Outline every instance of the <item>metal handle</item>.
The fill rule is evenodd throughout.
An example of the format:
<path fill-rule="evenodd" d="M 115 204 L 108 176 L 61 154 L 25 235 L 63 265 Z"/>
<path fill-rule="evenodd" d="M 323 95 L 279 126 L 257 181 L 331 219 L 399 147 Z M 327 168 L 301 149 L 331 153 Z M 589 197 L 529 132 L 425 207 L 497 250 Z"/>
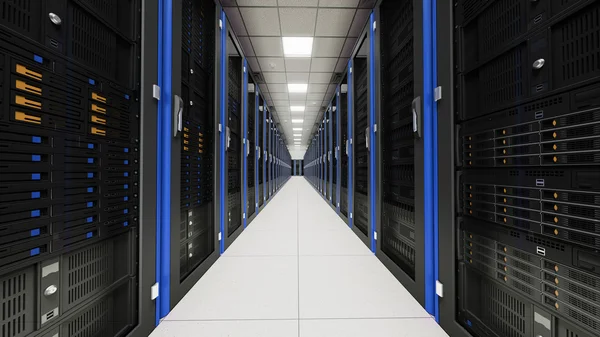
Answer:
<path fill-rule="evenodd" d="M 422 135 L 421 133 L 422 131 L 421 101 L 420 96 L 413 99 L 412 103 L 413 123 L 413 132 L 416 138 L 420 139 Z"/>
<path fill-rule="evenodd" d="M 248 139 L 246 146 L 246 157 L 248 157 L 250 152 L 250 142 Z"/>
<path fill-rule="evenodd" d="M 261 149 L 260 147 L 257 147 L 258 153 L 258 159 L 262 158 L 261 157 L 261 152 L 262 154 Z"/>
<path fill-rule="evenodd" d="M 228 150 L 230 147 L 231 136 L 230 135 L 230 128 L 228 127 L 226 127 L 226 149 Z"/>
<path fill-rule="evenodd" d="M 366 148 L 369 149 L 369 128 L 368 126 L 365 130 L 365 134 Z"/>
<path fill-rule="evenodd" d="M 182 131 L 182 116 L 184 105 L 183 99 L 179 96 L 175 95 L 174 99 L 173 118 L 173 137 L 177 137 L 178 133 Z"/>
<path fill-rule="evenodd" d="M 346 156 L 349 156 L 349 140 L 346 140 L 345 145 L 346 146 L 345 151 Z"/>

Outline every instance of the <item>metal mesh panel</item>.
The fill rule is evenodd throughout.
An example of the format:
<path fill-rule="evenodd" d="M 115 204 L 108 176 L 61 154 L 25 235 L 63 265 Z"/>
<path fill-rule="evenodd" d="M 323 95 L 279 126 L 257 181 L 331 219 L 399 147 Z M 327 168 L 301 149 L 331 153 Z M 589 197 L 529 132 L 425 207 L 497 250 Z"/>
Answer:
<path fill-rule="evenodd" d="M 0 331 L 2 336 L 11 337 L 17 337 L 26 336 L 32 332 L 34 328 L 34 323 L 37 319 L 35 312 L 34 300 L 37 293 L 35 286 L 35 277 L 34 268 L 31 267 L 0 277 Z"/>
<path fill-rule="evenodd" d="M 354 173 L 355 177 L 354 192 L 354 223 L 358 229 L 366 235 L 368 232 L 369 220 L 368 187 L 369 183 L 368 178 L 369 153 L 366 146 L 366 131 L 369 122 L 368 101 L 368 70 L 367 59 L 358 57 L 354 59 L 354 109 L 353 113 L 354 117 L 354 126 L 355 134 L 353 147 L 354 151 Z"/>

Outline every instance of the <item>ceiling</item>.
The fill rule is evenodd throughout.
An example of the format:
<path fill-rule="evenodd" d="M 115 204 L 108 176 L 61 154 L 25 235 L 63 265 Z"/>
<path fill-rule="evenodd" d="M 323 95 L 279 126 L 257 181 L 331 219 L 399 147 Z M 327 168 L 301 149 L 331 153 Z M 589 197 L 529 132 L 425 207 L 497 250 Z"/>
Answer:
<path fill-rule="evenodd" d="M 295 152 L 305 150 L 314 125 L 333 96 L 337 83 L 332 82 L 335 73 L 343 73 L 359 35 L 366 24 L 375 0 L 221 0 L 228 19 L 238 38 L 253 73 L 261 73 L 265 83 L 258 85 L 269 106 L 273 106 L 273 114 L 292 149 L 294 142 L 294 134 L 301 134 L 301 146 L 294 148 Z M 282 37 L 313 37 L 312 52 L 311 57 L 284 57 Z M 297 83 L 308 84 L 307 93 L 289 93 L 287 83 Z M 290 106 L 305 106 L 305 112 L 291 112 Z M 292 119 L 303 119 L 303 123 L 291 123 Z M 303 128 L 295 132 L 293 128 Z"/>

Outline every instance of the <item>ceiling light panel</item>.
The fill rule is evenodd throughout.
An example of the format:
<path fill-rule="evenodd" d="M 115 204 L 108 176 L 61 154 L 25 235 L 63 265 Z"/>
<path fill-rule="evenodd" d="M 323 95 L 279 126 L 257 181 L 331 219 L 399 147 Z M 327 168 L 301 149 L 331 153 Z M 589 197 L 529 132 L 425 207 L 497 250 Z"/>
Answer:
<path fill-rule="evenodd" d="M 288 91 L 291 93 L 304 93 L 307 91 L 308 85 L 309 84 L 303 83 L 304 84 L 296 83 L 288 83 Z"/>
<path fill-rule="evenodd" d="M 282 37 L 284 55 L 287 57 L 311 57 L 312 53 L 313 41 L 313 37 Z"/>
<path fill-rule="evenodd" d="M 294 106 L 290 106 L 290 110 L 293 112 L 301 112 L 305 111 L 305 106 L 296 105 Z"/>
<path fill-rule="evenodd" d="M 305 121 L 302 119 L 292 119 L 292 123 L 297 124 L 302 123 Z"/>

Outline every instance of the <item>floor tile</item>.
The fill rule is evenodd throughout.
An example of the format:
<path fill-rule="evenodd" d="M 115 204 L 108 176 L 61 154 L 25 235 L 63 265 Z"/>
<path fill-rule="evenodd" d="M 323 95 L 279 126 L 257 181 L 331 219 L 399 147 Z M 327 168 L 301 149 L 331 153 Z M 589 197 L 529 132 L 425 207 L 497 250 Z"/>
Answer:
<path fill-rule="evenodd" d="M 298 317 L 298 278 L 297 257 L 240 257 L 236 258 L 220 258 L 190 291 L 165 319 L 169 320 L 205 320 L 228 319 L 294 319 Z"/>
<path fill-rule="evenodd" d="M 368 319 L 334 320 L 304 320 L 300 321 L 300 337 L 362 337 L 366 336 L 389 337 L 449 337 L 441 327 L 431 318 L 420 318 L 416 319 Z"/>
<path fill-rule="evenodd" d="M 265 320 L 237 321 L 163 321 L 149 337 L 221 337 L 298 337 L 298 320 Z"/>
<path fill-rule="evenodd" d="M 223 257 L 246 256 L 296 256 L 298 253 L 298 235 L 297 231 L 278 231 L 260 230 L 255 227 L 249 227 L 239 236 L 225 252 Z"/>
<path fill-rule="evenodd" d="M 410 294 L 374 256 L 320 256 L 314 257 L 300 256 L 300 279 L 299 283 L 300 303 L 300 318 L 389 318 L 430 317 L 421 306 Z"/>
<path fill-rule="evenodd" d="M 304 256 L 329 255 L 359 255 L 372 256 L 373 254 L 352 231 L 349 227 L 343 226 L 339 230 L 321 229 L 313 229 L 311 230 L 303 229 L 299 231 L 299 255 Z"/>

